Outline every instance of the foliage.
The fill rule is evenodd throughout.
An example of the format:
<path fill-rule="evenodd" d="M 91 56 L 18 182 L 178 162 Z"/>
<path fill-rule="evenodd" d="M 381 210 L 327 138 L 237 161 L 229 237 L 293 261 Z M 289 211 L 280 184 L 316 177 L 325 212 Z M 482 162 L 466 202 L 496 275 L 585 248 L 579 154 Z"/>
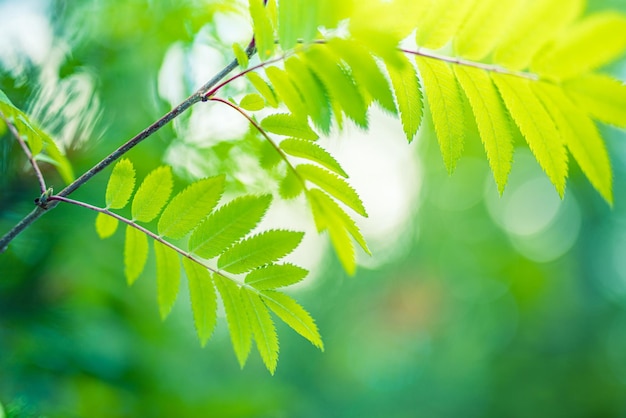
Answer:
<path fill-rule="evenodd" d="M 253 339 L 267 369 L 274 374 L 278 357 L 278 337 L 270 311 L 319 348 L 324 348 L 316 326 L 307 311 L 279 289 L 302 281 L 307 270 L 282 260 L 300 244 L 304 233 L 283 229 L 255 230 L 275 198 L 286 200 L 305 197 L 319 233 L 327 231 L 340 263 L 349 275 L 356 271 L 356 246 L 370 253 L 355 216 L 369 216 L 345 169 L 330 152 L 316 142 L 320 136 L 350 124 L 366 131 L 369 127 L 368 110 L 373 104 L 399 118 L 408 142 L 412 142 L 429 114 L 447 172 L 454 173 L 463 155 L 468 135 L 474 128 L 479 134 L 498 189 L 503 194 L 511 171 L 516 138 L 522 137 L 560 196 L 565 194 L 570 154 L 605 201 L 613 205 L 612 177 L 609 156 L 595 121 L 625 127 L 625 85 L 601 72 L 603 67 L 621 57 L 626 49 L 626 16 L 609 11 L 582 17 L 583 1 L 515 1 L 413 2 L 345 1 L 339 6 L 328 0 L 310 2 L 250 0 L 248 10 L 255 41 L 246 49 L 237 43 L 231 47 L 239 72 L 223 81 L 226 73 L 190 97 L 184 103 L 74 182 L 70 165 L 57 146 L 0 92 L 0 112 L 4 125 L 16 128 L 16 140 L 25 142 L 36 159 L 55 162 L 68 187 L 55 196 L 42 192 L 35 217 L 63 202 L 97 211 L 96 230 L 102 239 L 114 235 L 120 221 L 126 224 L 124 251 L 125 276 L 130 286 L 140 277 L 149 258 L 149 238 L 153 240 L 159 311 L 164 320 L 178 297 L 181 275 L 180 258 L 188 283 L 194 322 L 202 346 L 208 341 L 217 322 L 218 295 L 224 308 L 233 347 L 241 367 L 246 363 Z M 238 112 L 267 144 L 259 165 L 278 183 L 276 193 L 258 195 L 247 191 L 217 207 L 229 190 L 228 171 L 194 181 L 171 198 L 174 180 L 169 166 L 158 167 L 144 178 L 135 194 L 135 167 L 128 158 L 121 159 L 113 168 L 105 193 L 104 209 L 66 197 L 81 185 L 190 106 L 201 101 L 224 104 Z M 235 80 L 248 79 L 250 89 L 240 100 L 220 97 Z M 111 211 L 124 209 L 131 202 L 130 218 Z M 405 47 L 407 38 L 416 43 L 414 48 Z M 260 61 L 253 61 L 254 47 Z"/>

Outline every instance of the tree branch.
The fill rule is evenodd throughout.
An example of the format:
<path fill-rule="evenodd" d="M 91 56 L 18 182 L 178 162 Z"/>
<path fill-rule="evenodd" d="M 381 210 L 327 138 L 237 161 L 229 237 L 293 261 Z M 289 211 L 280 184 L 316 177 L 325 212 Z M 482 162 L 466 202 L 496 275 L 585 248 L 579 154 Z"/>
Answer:
<path fill-rule="evenodd" d="M 131 149 L 149 137 L 200 101 L 205 101 L 207 92 L 212 89 L 223 79 L 239 65 L 236 58 L 198 90 L 181 103 L 102 160 L 58 193 L 57 197 L 67 197 L 97 174 L 120 158 Z M 0 253 L 6 251 L 9 243 L 25 229 L 49 210 L 58 206 L 59 200 L 52 197 L 42 204 L 23 219 L 12 229 L 0 238 Z M 246 54 L 250 57 L 256 52 L 255 42 L 253 38 L 246 50 Z M 219 87 L 224 86 L 223 82 Z"/>

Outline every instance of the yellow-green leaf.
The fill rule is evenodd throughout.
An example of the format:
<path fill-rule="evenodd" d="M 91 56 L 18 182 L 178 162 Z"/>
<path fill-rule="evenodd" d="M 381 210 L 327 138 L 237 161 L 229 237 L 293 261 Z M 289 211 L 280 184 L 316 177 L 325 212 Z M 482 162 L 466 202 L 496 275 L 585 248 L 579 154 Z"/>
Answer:
<path fill-rule="evenodd" d="M 467 0 L 451 2 L 443 1 L 439 0 L 434 2 L 425 16 L 418 24 L 416 35 L 416 41 L 418 46 L 432 49 L 439 49 L 449 42 L 456 33 L 468 14 L 475 6 L 476 0 Z"/>
<path fill-rule="evenodd" d="M 256 344 L 257 348 L 266 367 L 273 375 L 277 365 L 279 346 L 275 327 L 267 308 L 257 294 L 245 288 L 241 289 L 242 296 Z"/>
<path fill-rule="evenodd" d="M 307 270 L 292 264 L 287 263 L 285 264 L 270 264 L 259 268 L 250 272 L 246 277 L 245 282 L 257 289 L 262 290 L 273 289 L 292 285 L 301 281 L 307 276 L 308 272 Z"/>
<path fill-rule="evenodd" d="M 453 172 L 462 154 L 463 149 L 465 132 L 463 104 L 454 72 L 449 64 L 442 61 L 417 56 L 416 61 L 424 82 L 426 93 L 435 130 L 445 164 L 449 173 Z"/>
<path fill-rule="evenodd" d="M 492 77 L 501 94 L 510 113 L 540 165 L 546 173 L 560 195 L 563 197 L 568 169 L 567 156 L 563 140 L 554 123 L 551 116 L 533 92 L 528 79 L 512 76 L 493 73 Z"/>
<path fill-rule="evenodd" d="M 623 128 L 626 128 L 626 84 L 607 75 L 595 74 L 589 74 L 570 81 L 564 84 L 565 91 L 573 98 L 578 105 L 595 119 L 608 124 Z"/>
<path fill-rule="evenodd" d="M 387 62 L 387 68 L 393 87 L 403 128 L 408 141 L 412 142 L 420 126 L 423 114 L 423 108 L 422 95 L 419 81 L 415 70 L 413 66 L 404 55 L 397 54 L 403 65 L 397 66 Z"/>
<path fill-rule="evenodd" d="M 626 49 L 626 16 L 615 12 L 604 12 L 592 15 L 565 33 L 549 48 L 535 59 L 532 68 L 536 73 L 559 79 L 568 79 L 594 70 L 622 56 Z"/>
<path fill-rule="evenodd" d="M 249 355 L 252 341 L 252 331 L 246 308 L 242 300 L 240 287 L 230 280 L 216 274 L 214 277 L 215 284 L 221 296 L 225 311 L 233 348 L 239 363 L 242 369 L 245 364 Z"/>
<path fill-rule="evenodd" d="M 245 95 L 240 102 L 240 107 L 246 110 L 251 111 L 257 111 L 263 109 L 265 106 L 265 102 L 264 98 L 260 95 L 255 93 Z"/>
<path fill-rule="evenodd" d="M 248 67 L 249 63 L 249 59 L 247 54 L 243 47 L 237 43 L 233 43 L 232 47 L 233 51 L 234 54 L 237 60 L 238 64 L 241 68 L 245 69 Z"/>
<path fill-rule="evenodd" d="M 604 143 L 593 121 L 563 93 L 562 88 L 546 83 L 535 83 L 534 87 L 539 97 L 550 112 L 568 148 L 591 183 L 594 187 L 611 206 L 613 202 L 612 185 L 612 172 L 609 157 Z"/>
<path fill-rule="evenodd" d="M 303 158 L 316 162 L 344 177 L 348 177 L 347 173 L 342 168 L 335 158 L 319 145 L 314 142 L 291 138 L 283 140 L 280 144 L 280 148 L 286 153 L 292 156 Z"/>
<path fill-rule="evenodd" d="M 183 266 L 185 270 L 188 282 L 192 309 L 197 334 L 202 346 L 205 346 L 207 342 L 210 338 L 217 322 L 217 299 L 216 292 L 211 275 L 205 267 L 185 257 L 183 259 Z"/>
<path fill-rule="evenodd" d="M 119 221 L 115 218 L 111 216 L 107 215 L 103 213 L 98 213 L 95 224 L 96 231 L 98 235 L 102 239 L 108 238 L 113 235 L 116 231 L 118 227 Z"/>
<path fill-rule="evenodd" d="M 319 348 L 323 351 L 324 347 L 322 340 L 317 327 L 313 319 L 306 310 L 290 297 L 282 293 L 274 291 L 262 291 L 261 297 L 265 303 L 275 314 L 295 331 L 311 342 L 315 346 Z"/>
<path fill-rule="evenodd" d="M 513 143 L 513 136 L 508 115 L 500 96 L 487 72 L 483 70 L 465 66 L 456 66 L 454 70 L 458 80 L 470 102 L 478 128 L 482 142 L 485 148 L 492 172 L 500 193 L 503 193 L 511 168 L 514 150 Z"/>
<path fill-rule="evenodd" d="M 173 183 L 171 168 L 168 166 L 162 166 L 157 168 L 147 175 L 134 196 L 131 208 L 132 219 L 139 222 L 149 222 L 156 218 L 169 199 L 172 191 Z"/>
<path fill-rule="evenodd" d="M 115 165 L 107 185 L 105 198 L 106 202 L 106 207 L 112 209 L 121 209 L 127 204 L 133 192 L 135 183 L 135 170 L 132 163 L 128 159 L 124 158 Z"/>
<path fill-rule="evenodd" d="M 251 83 L 255 88 L 265 99 L 270 106 L 276 108 L 278 105 L 278 101 L 274 92 L 264 79 L 256 73 L 252 72 L 247 72 L 246 76 Z"/>
<path fill-rule="evenodd" d="M 224 190 L 224 175 L 214 177 L 200 180 L 193 183 L 173 198 L 164 210 L 159 220 L 157 227 L 159 235 L 178 239 L 184 237 L 188 233 L 199 225 L 211 212 L 219 200 Z"/>
<path fill-rule="evenodd" d="M 288 74 L 284 71 L 274 66 L 266 67 L 266 74 L 272 85 L 276 93 L 278 98 L 282 100 L 288 108 L 294 115 L 302 118 L 306 117 L 306 109 L 302 98 L 296 87 L 292 82 Z"/>
<path fill-rule="evenodd" d="M 308 124 L 306 120 L 301 119 L 289 114 L 274 114 L 268 116 L 261 121 L 261 127 L 267 131 L 275 134 L 300 138 L 314 141 L 318 139 L 319 137 Z"/>
<path fill-rule="evenodd" d="M 274 34 L 271 22 L 266 9 L 265 9 L 263 0 L 249 0 L 249 8 L 253 23 L 253 27 L 254 35 L 259 56 L 261 60 L 265 60 L 271 56 L 274 50 Z"/>
<path fill-rule="evenodd" d="M 147 237 L 144 233 L 129 225 L 126 229 L 125 239 L 124 256 L 125 274 L 128 284 L 132 285 L 142 272 L 144 269 L 148 255 L 148 242 Z"/>
<path fill-rule="evenodd" d="M 180 262 L 178 253 L 164 244 L 158 241 L 154 241 L 155 258 L 156 262 L 157 290 L 157 295 L 160 315 L 162 319 L 166 318 L 170 312 L 177 297 L 180 286 Z"/>

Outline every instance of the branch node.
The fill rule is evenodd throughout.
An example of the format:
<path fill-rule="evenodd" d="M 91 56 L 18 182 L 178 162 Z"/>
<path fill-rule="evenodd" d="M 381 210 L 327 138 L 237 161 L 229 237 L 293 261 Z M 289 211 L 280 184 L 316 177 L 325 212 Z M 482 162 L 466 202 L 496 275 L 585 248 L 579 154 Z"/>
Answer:
<path fill-rule="evenodd" d="M 39 197 L 34 200 L 35 205 L 41 208 L 42 209 L 47 210 L 49 207 L 50 198 L 53 194 L 53 189 L 54 188 L 50 187 Z"/>

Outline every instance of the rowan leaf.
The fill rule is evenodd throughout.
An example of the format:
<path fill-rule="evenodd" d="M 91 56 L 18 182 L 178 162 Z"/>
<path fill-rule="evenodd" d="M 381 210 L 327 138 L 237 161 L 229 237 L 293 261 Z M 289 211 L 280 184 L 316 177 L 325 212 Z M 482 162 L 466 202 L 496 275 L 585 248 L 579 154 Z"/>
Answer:
<path fill-rule="evenodd" d="M 283 140 L 280 144 L 280 148 L 286 153 L 295 157 L 304 158 L 322 165 L 323 166 L 344 177 L 349 177 L 336 160 L 330 153 L 314 142 L 298 139 L 291 138 Z"/>
<path fill-rule="evenodd" d="M 237 43 L 233 43 L 232 48 L 238 64 L 241 68 L 245 69 L 248 68 L 249 63 L 249 59 L 247 54 L 243 47 Z"/>
<path fill-rule="evenodd" d="M 252 72 L 247 72 L 246 76 L 251 83 L 255 88 L 265 99 L 270 106 L 275 108 L 278 107 L 278 101 L 274 91 L 272 89 L 263 78 L 256 73 Z"/>
<path fill-rule="evenodd" d="M 305 118 L 307 113 L 303 99 L 295 86 L 286 72 L 274 66 L 266 67 L 266 74 L 272 85 L 279 99 L 283 101 L 292 114 L 298 117 Z"/>
<path fill-rule="evenodd" d="M 264 4 L 264 0 L 249 0 L 249 7 L 250 13 L 253 23 L 253 30 L 259 56 L 263 61 L 269 58 L 272 54 L 274 50 L 274 34 L 271 22 Z"/>
<path fill-rule="evenodd" d="M 157 293 L 158 302 L 160 315 L 163 320 L 168 316 L 178 295 L 180 284 L 180 258 L 178 253 L 171 248 L 160 242 L 155 240 L 154 245 L 156 265 Z"/>
<path fill-rule="evenodd" d="M 133 192 L 135 183 L 135 170 L 130 160 L 124 158 L 115 165 L 107 185 L 105 199 L 107 209 L 120 209 L 126 206 Z"/>
<path fill-rule="evenodd" d="M 247 274 L 245 281 L 246 283 L 259 290 L 266 290 L 289 286 L 301 281 L 307 276 L 308 272 L 307 270 L 292 264 L 287 263 L 285 264 L 270 264 L 254 270 Z"/>
<path fill-rule="evenodd" d="M 189 287 L 190 297 L 196 331 L 202 347 L 204 347 L 210 338 L 216 325 L 217 319 L 217 296 L 211 275 L 205 267 L 183 256 L 183 266 L 186 274 Z"/>
<path fill-rule="evenodd" d="M 277 365 L 279 347 L 278 343 L 278 339 L 275 327 L 267 308 L 257 294 L 245 288 L 241 288 L 241 295 L 246 309 L 257 348 L 266 367 L 273 376 Z"/>
<path fill-rule="evenodd" d="M 308 124 L 307 121 L 296 117 L 290 114 L 273 114 L 268 116 L 261 121 L 261 127 L 267 131 L 275 134 L 304 139 L 314 141 L 318 139 L 319 137 Z"/>
<path fill-rule="evenodd" d="M 189 251 L 207 259 L 214 257 L 222 253 L 234 243 L 238 241 L 251 231 L 260 221 L 268 210 L 272 200 L 271 195 L 254 196 L 250 195 L 237 198 L 212 213 L 192 234 L 189 241 Z"/>
<path fill-rule="evenodd" d="M 315 184 L 345 204 L 359 214 L 365 217 L 368 216 L 364 206 L 360 198 L 353 188 L 342 178 L 320 167 L 309 164 L 301 164 L 296 167 L 296 170 L 302 178 Z"/>
<path fill-rule="evenodd" d="M 315 346 L 319 348 L 323 351 L 324 347 L 323 342 L 316 325 L 313 319 L 307 311 L 294 300 L 290 297 L 280 292 L 266 290 L 260 293 L 261 298 L 265 303 L 275 314 L 295 331 L 308 340 Z"/>
<path fill-rule="evenodd" d="M 263 109 L 265 106 L 265 99 L 261 95 L 254 93 L 244 96 L 240 102 L 239 106 L 244 109 L 250 111 L 257 111 Z"/>
<path fill-rule="evenodd" d="M 199 225 L 211 212 L 218 202 L 223 192 L 225 179 L 223 175 L 204 179 L 194 182 L 173 198 L 164 210 L 159 220 L 157 227 L 159 235 L 176 239 L 182 238 Z"/>
<path fill-rule="evenodd" d="M 408 142 L 412 142 L 420 126 L 423 114 L 423 105 L 421 87 L 417 75 L 413 66 L 403 55 L 399 55 L 401 58 L 402 65 L 398 66 L 387 62 L 387 68 L 392 84 L 403 128 Z"/>
<path fill-rule="evenodd" d="M 236 244 L 220 256 L 217 263 L 219 269 L 232 273 L 244 273 L 262 266 L 266 264 L 276 262 L 293 251 L 300 243 L 304 235 L 302 232 L 298 232 L 285 230 L 268 230 L 248 238 Z"/>
<path fill-rule="evenodd" d="M 127 280 L 128 285 L 132 285 L 143 271 L 144 270 L 148 255 L 148 242 L 147 237 L 144 233 L 129 225 L 126 229 L 125 239 L 124 254 L 125 275 Z"/>
<path fill-rule="evenodd" d="M 118 219 L 103 213 L 98 213 L 95 223 L 96 232 L 101 239 L 107 238 L 113 235 L 116 231 L 118 227 L 119 223 Z"/>
<path fill-rule="evenodd" d="M 626 128 L 626 84 L 607 75 L 595 74 L 589 74 L 564 83 L 564 88 L 567 94 L 572 97 L 578 106 L 579 106 L 595 119 L 608 124 L 623 128 Z"/>
<path fill-rule="evenodd" d="M 149 222 L 156 218 L 169 199 L 172 191 L 173 183 L 171 168 L 168 166 L 162 166 L 155 169 L 145 177 L 134 197 L 131 208 L 132 219 L 139 222 Z"/>

